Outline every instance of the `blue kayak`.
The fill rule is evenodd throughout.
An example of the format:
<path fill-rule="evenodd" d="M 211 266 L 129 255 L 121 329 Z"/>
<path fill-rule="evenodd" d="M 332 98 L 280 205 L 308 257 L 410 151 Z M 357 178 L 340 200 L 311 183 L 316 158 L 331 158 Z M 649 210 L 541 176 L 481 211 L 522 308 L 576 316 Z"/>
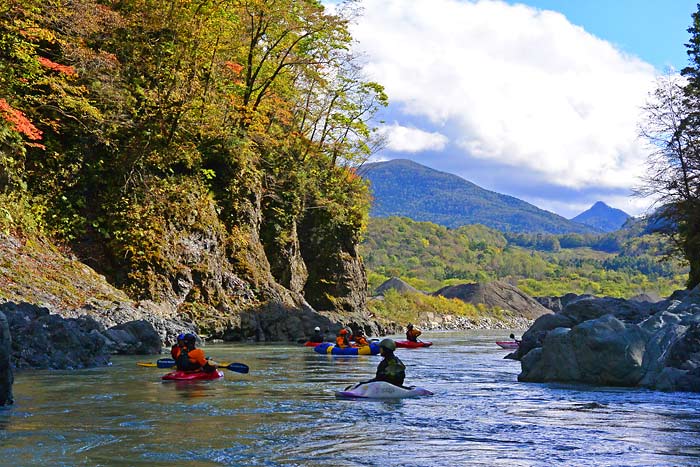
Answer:
<path fill-rule="evenodd" d="M 331 343 L 322 343 L 314 347 L 314 351 L 320 354 L 343 355 L 375 355 L 379 354 L 379 345 L 375 343 L 371 343 L 367 346 L 357 347 L 352 347 L 340 348 Z"/>

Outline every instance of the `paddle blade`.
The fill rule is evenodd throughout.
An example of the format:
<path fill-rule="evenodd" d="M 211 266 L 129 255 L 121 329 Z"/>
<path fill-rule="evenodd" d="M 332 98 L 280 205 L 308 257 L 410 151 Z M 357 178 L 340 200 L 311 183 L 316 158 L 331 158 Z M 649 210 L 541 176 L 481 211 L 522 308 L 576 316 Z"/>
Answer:
<path fill-rule="evenodd" d="M 160 368 L 171 368 L 175 366 L 176 364 L 175 360 L 171 358 L 162 358 L 157 360 L 157 367 Z"/>
<path fill-rule="evenodd" d="M 144 367 L 155 367 L 157 366 L 156 363 L 144 362 L 137 362 L 137 366 Z"/>
<path fill-rule="evenodd" d="M 232 363 L 224 367 L 225 368 L 232 371 L 245 374 L 249 372 L 249 368 L 247 365 L 240 363 Z"/>

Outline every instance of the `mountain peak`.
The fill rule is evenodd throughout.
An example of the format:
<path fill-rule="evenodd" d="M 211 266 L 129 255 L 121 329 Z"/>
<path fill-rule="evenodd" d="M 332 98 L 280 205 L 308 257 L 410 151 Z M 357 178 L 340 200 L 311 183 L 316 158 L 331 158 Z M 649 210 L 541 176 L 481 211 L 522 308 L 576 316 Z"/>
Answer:
<path fill-rule="evenodd" d="M 484 189 L 475 184 L 456 175 L 436 170 L 405 158 L 366 164 L 357 172 L 370 182 L 374 200 L 371 215 L 375 217 L 404 216 L 417 221 L 427 221 L 453 228 L 469 224 L 480 224 L 506 232 L 549 233 L 598 233 L 598 229 L 570 221 L 556 214 L 544 210 L 517 198 Z"/>
<path fill-rule="evenodd" d="M 611 232 L 620 229 L 631 216 L 620 209 L 613 208 L 601 201 L 597 201 L 587 210 L 571 219 L 572 221 L 597 228 L 607 232 Z"/>

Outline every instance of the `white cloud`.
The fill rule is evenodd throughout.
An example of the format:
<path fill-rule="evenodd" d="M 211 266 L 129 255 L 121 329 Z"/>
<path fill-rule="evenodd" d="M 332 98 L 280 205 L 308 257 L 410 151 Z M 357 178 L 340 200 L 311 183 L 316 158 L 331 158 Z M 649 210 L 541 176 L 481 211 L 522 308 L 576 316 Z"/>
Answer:
<path fill-rule="evenodd" d="M 591 187 L 629 188 L 644 171 L 645 149 L 637 138 L 640 110 L 653 86 L 655 71 L 651 65 L 621 52 L 612 45 L 573 25 L 561 14 L 520 5 L 513 6 L 500 1 L 416 0 L 362 0 L 365 13 L 353 30 L 361 50 L 367 54 L 366 72 L 385 86 L 393 106 L 405 114 L 429 119 L 473 157 L 494 161 L 542 174 L 552 183 L 575 188 Z"/>
<path fill-rule="evenodd" d="M 414 153 L 428 150 L 437 151 L 444 149 L 448 141 L 447 137 L 437 132 L 427 132 L 416 128 L 403 126 L 396 123 L 381 127 L 379 131 L 387 138 L 387 148 L 396 152 Z"/>

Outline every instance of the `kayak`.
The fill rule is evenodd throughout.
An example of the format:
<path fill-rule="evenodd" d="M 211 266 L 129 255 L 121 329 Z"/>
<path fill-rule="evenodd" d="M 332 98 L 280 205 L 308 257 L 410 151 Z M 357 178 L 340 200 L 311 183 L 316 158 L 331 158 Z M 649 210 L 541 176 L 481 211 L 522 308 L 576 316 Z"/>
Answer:
<path fill-rule="evenodd" d="M 162 380 L 167 381 L 173 380 L 178 381 L 192 381 L 211 380 L 215 380 L 223 377 L 224 373 L 219 370 L 211 372 L 196 371 L 192 372 L 178 371 L 174 371 L 162 376 Z"/>
<path fill-rule="evenodd" d="M 417 397 L 421 396 L 434 395 L 430 390 L 418 387 L 408 387 L 410 388 L 401 387 L 382 381 L 378 381 L 357 385 L 343 391 L 336 391 L 334 395 L 338 398 L 351 399 L 363 398 L 368 399 L 397 399 Z"/>
<path fill-rule="evenodd" d="M 379 354 L 379 345 L 371 342 L 369 346 L 357 347 L 353 347 L 341 348 L 336 346 L 331 343 L 321 343 L 313 348 L 314 351 L 321 354 L 344 355 L 374 355 Z"/>
<path fill-rule="evenodd" d="M 519 342 L 513 341 L 496 341 L 496 344 L 502 348 L 507 349 L 517 349 L 519 346 Z"/>
<path fill-rule="evenodd" d="M 397 340 L 395 341 L 397 348 L 413 348 L 430 347 L 432 344 L 432 342 L 426 341 L 417 342 L 405 340 Z"/>

